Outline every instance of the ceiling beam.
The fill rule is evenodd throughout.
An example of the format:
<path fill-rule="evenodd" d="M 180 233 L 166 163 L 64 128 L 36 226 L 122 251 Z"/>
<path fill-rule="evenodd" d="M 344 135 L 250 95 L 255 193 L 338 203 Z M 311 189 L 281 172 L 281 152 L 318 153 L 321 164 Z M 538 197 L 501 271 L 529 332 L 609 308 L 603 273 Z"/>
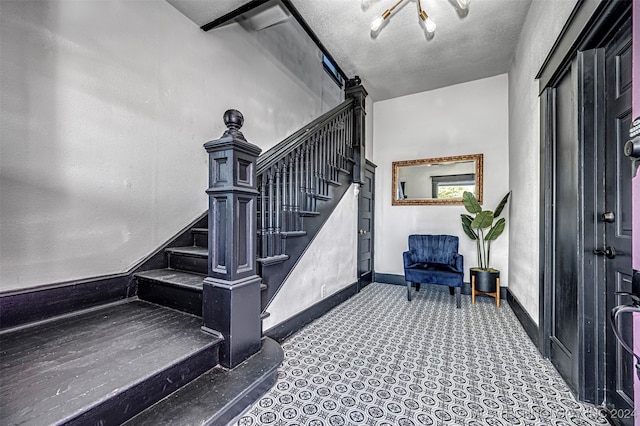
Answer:
<path fill-rule="evenodd" d="M 234 19 L 243 14 L 261 5 L 266 3 L 271 0 L 252 0 L 247 3 L 232 11 L 202 26 L 201 25 L 201 29 L 206 32 L 219 26 L 229 21 Z"/>
<path fill-rule="evenodd" d="M 341 68 L 333 57 L 322 43 L 290 0 L 280 0 L 281 2 L 291 14 L 301 27 L 326 57 L 334 64 L 336 69 L 345 81 L 349 79 L 346 74 Z M 247 3 L 232 11 L 200 27 L 204 31 L 209 31 L 254 9 L 266 3 L 275 0 L 252 0 Z"/>

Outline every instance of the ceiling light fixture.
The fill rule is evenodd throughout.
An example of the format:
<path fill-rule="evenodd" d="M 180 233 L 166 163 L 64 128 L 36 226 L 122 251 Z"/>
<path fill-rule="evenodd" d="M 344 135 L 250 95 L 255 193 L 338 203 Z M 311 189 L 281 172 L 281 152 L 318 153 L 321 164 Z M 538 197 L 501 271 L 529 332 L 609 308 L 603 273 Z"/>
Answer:
<path fill-rule="evenodd" d="M 381 27 L 384 21 L 390 17 L 392 13 L 404 0 L 399 0 L 390 8 L 386 10 L 371 23 L 371 32 L 377 32 Z M 436 24 L 429 16 L 421 6 L 421 0 L 417 0 L 418 10 L 418 14 L 424 25 L 427 33 L 431 34 L 435 32 Z M 471 0 L 455 0 L 461 9 L 467 9 Z"/>
<path fill-rule="evenodd" d="M 435 32 L 436 26 L 435 22 L 432 20 L 422 8 L 420 0 L 418 0 L 418 3 L 419 15 L 422 20 L 426 30 L 429 34 Z"/>

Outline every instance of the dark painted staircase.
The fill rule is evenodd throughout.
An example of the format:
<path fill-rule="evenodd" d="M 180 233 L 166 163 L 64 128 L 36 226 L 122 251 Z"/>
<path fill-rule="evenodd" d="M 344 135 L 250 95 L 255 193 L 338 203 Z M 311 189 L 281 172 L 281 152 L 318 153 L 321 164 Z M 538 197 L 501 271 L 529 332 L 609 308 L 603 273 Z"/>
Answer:
<path fill-rule="evenodd" d="M 363 102 L 354 96 L 297 132 L 255 160 L 260 150 L 246 141 L 240 131 L 243 116 L 233 109 L 224 114 L 228 130 L 220 139 L 205 144 L 210 160 L 209 201 L 230 209 L 222 212 L 219 206 L 202 215 L 126 277 L 128 284 L 136 283 L 134 296 L 128 293 L 123 301 L 58 313 L 32 324 L 15 319 L 9 326 L 0 324 L 0 421 L 2 425 L 148 425 L 171 424 L 226 425 L 274 385 L 284 352 L 277 342 L 264 336 L 261 341 L 260 320 L 268 316 L 266 308 L 358 174 L 359 155 L 354 146 L 363 143 L 357 129 L 362 127 L 357 110 Z M 210 264 L 214 251 L 221 267 L 216 270 Z M 217 169 L 216 162 L 232 164 Z M 214 230 L 224 237 L 210 238 Z"/>
<path fill-rule="evenodd" d="M 297 262 L 349 187 L 352 180 L 353 163 L 352 128 L 353 101 L 349 99 L 292 135 L 258 158 L 256 172 L 259 190 L 257 216 L 258 242 L 258 269 L 262 282 L 262 299 L 261 303 L 262 319 L 269 315 L 266 309 Z M 141 267 L 142 271 L 135 274 L 138 282 L 138 295 L 141 299 L 197 315 L 202 316 L 202 283 L 207 274 L 208 266 L 208 219 L 206 213 L 164 250 L 164 258 L 158 257 L 148 264 Z"/>

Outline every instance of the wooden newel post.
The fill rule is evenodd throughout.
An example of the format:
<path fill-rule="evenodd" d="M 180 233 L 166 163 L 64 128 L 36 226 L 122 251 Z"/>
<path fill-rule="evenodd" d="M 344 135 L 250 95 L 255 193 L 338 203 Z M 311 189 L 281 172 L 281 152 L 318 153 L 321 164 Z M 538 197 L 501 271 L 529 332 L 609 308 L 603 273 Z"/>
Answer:
<path fill-rule="evenodd" d="M 365 119 L 366 115 L 365 100 L 368 93 L 362 85 L 360 77 L 356 76 L 352 79 L 347 80 L 345 87 L 345 98 L 354 98 L 353 121 L 353 160 L 355 160 L 353 172 L 353 183 L 362 183 L 364 179 L 364 165 L 366 160 L 365 153 Z"/>
<path fill-rule="evenodd" d="M 233 368 L 258 351 L 261 345 L 260 294 L 261 279 L 256 273 L 257 205 L 256 160 L 262 149 L 246 141 L 240 130 L 244 120 L 242 114 L 236 110 L 227 110 L 224 115 L 224 122 L 228 128 L 220 139 L 207 142 L 204 146 L 209 155 L 209 186 L 206 192 L 209 197 L 208 276 L 203 283 L 203 330 L 215 334 L 222 334 L 225 340 L 220 353 L 220 363 L 227 368 Z"/>

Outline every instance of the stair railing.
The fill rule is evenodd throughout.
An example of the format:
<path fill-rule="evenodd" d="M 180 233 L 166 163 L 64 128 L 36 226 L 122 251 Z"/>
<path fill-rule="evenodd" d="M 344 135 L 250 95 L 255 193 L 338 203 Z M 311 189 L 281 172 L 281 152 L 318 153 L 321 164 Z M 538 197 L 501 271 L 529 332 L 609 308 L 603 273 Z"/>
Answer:
<path fill-rule="evenodd" d="M 317 200 L 329 200 L 330 185 L 339 185 L 340 172 L 353 173 L 352 182 L 360 183 L 362 166 L 364 159 L 364 101 L 366 93 L 358 76 L 345 83 L 345 102 L 312 122 L 259 157 L 261 149 L 246 140 L 240 129 L 245 119 L 238 110 L 227 110 L 223 118 L 227 129 L 221 137 L 204 145 L 209 157 L 209 186 L 207 190 L 209 201 L 208 226 L 208 273 L 203 282 L 202 302 L 203 330 L 224 339 L 220 352 L 220 363 L 227 368 L 233 368 L 261 349 L 262 290 L 269 289 L 274 295 L 282 282 L 264 285 L 257 269 L 258 261 L 264 266 L 289 259 L 284 250 L 286 237 L 304 234 L 303 218 L 319 215 Z"/>
<path fill-rule="evenodd" d="M 353 162 L 353 108 L 354 102 L 351 98 L 307 125 L 258 158 L 256 168 L 259 193 L 258 230 L 258 261 L 265 265 L 288 259 L 285 250 L 286 238 L 303 232 L 303 217 L 318 215 L 317 201 L 329 199 L 329 185 L 337 185 L 340 171 L 348 171 L 348 162 Z"/>

